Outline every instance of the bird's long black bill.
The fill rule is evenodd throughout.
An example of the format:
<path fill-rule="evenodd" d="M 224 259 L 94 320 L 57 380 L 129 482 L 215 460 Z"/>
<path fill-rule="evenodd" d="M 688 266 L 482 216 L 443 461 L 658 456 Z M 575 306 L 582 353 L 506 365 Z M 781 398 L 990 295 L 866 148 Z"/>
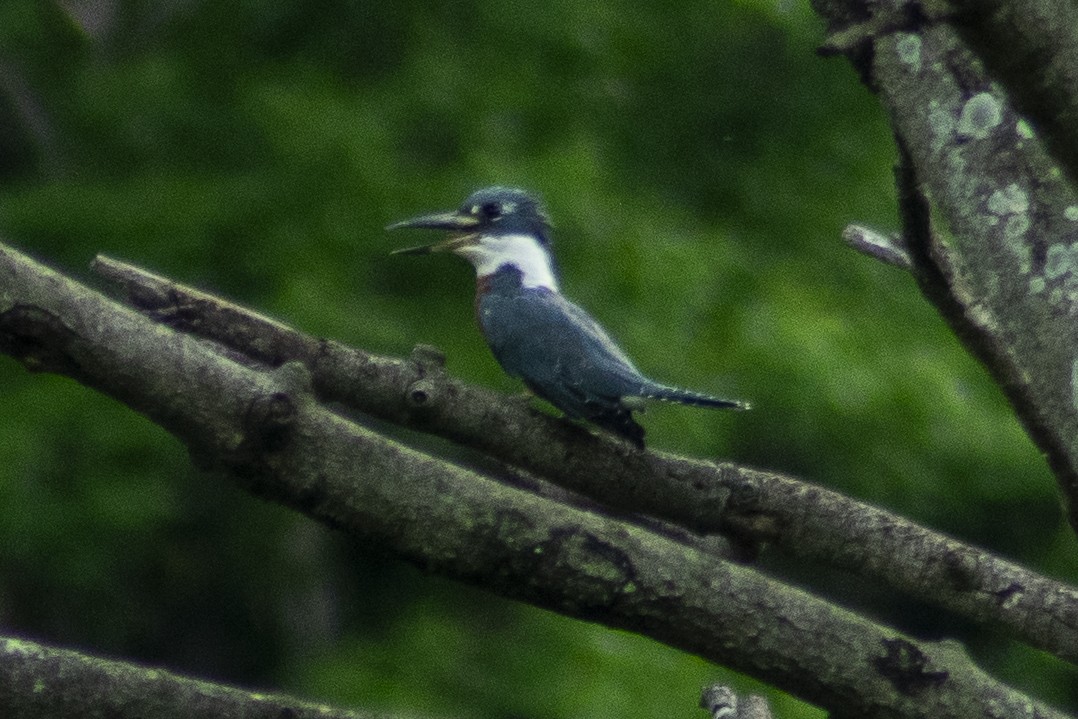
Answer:
<path fill-rule="evenodd" d="M 421 246 L 400 249 L 392 251 L 390 255 L 421 255 L 445 251 L 452 251 L 464 238 L 456 233 L 467 233 L 479 224 L 479 220 L 475 217 L 457 212 L 447 212 L 420 216 L 388 225 L 385 230 L 411 229 L 442 230 L 455 234 L 449 240 Z"/>
<path fill-rule="evenodd" d="M 394 250 L 389 253 L 391 255 L 421 255 L 433 253 L 436 246 L 435 244 L 419 246 Z"/>
<path fill-rule="evenodd" d="M 412 229 L 419 229 L 442 230 L 460 232 L 466 232 L 475 228 L 481 222 L 475 217 L 457 212 L 447 212 L 425 215 L 393 223 L 387 226 L 385 230 Z"/>

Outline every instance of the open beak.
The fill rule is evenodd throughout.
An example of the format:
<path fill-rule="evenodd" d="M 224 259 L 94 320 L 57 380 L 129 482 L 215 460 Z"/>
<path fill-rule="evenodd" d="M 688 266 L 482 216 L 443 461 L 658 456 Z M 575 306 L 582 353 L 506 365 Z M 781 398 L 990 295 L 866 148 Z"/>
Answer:
<path fill-rule="evenodd" d="M 453 234 L 450 238 L 442 242 L 392 251 L 390 254 L 426 254 L 436 252 L 453 251 L 474 242 L 477 236 L 472 232 L 481 222 L 475 217 L 457 212 L 447 212 L 420 216 L 388 225 L 385 230 L 410 229 L 426 229 L 447 231 Z"/>

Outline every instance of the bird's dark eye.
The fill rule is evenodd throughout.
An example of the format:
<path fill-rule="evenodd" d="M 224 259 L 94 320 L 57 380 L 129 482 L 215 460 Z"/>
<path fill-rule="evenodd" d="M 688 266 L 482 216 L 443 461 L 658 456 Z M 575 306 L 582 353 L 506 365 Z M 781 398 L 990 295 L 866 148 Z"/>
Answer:
<path fill-rule="evenodd" d="M 503 209 L 501 203 L 492 201 L 482 204 L 480 207 L 480 212 L 486 219 L 495 219 L 501 216 L 503 212 Z"/>

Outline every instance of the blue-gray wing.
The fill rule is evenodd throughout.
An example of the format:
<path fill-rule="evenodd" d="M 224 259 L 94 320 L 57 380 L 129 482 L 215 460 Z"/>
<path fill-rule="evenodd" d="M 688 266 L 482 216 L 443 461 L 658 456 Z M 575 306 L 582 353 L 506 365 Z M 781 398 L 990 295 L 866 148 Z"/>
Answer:
<path fill-rule="evenodd" d="M 542 288 L 523 288 L 511 294 L 493 293 L 481 296 L 477 308 L 478 318 L 484 334 L 497 360 L 509 374 L 520 378 L 535 392 L 571 416 L 592 419 L 614 412 L 625 412 L 621 402 L 622 397 L 647 395 L 655 385 L 641 374 L 601 326 L 582 309 L 559 294 Z"/>

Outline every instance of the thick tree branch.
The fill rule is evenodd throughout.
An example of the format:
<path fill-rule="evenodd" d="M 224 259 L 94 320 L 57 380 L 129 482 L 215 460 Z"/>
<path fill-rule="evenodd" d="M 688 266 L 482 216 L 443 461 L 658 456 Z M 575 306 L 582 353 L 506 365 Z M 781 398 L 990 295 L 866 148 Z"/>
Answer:
<path fill-rule="evenodd" d="M 1078 529 L 1078 322 L 1078 253 L 1074 239 L 1078 226 L 1078 194 L 1036 130 L 1016 113 L 1003 87 L 987 74 L 983 64 L 943 13 L 935 17 L 919 14 L 915 3 L 867 4 L 850 0 L 815 0 L 816 9 L 829 20 L 834 40 L 828 47 L 845 51 L 870 87 L 878 94 L 909 157 L 910 167 L 948 223 L 954 241 L 938 242 L 927 231 L 905 237 L 923 290 L 1000 383 L 1028 431 L 1047 456 L 1066 498 L 1072 526 Z M 1072 51 L 1061 45 L 1057 50 L 1065 56 Z M 1073 36 L 1073 25 L 1060 33 Z"/>
<path fill-rule="evenodd" d="M 953 23 L 984 61 L 992 75 L 1003 83 L 1021 113 L 1031 120 L 1060 164 L 1067 169 L 1072 182 L 1078 182 L 1078 6 L 1071 0 L 952 0 Z"/>
<path fill-rule="evenodd" d="M 49 647 L 20 638 L 0 637 L 0 707 L 8 718 L 119 719 L 180 719 L 226 717 L 252 719 L 380 719 L 381 715 L 351 711 L 279 695 L 249 691 L 181 676 L 162 670 L 90 656 L 69 650 Z"/>
<path fill-rule="evenodd" d="M 307 388 L 305 369 L 296 362 L 268 372 L 228 359 L 211 344 L 162 326 L 7 248 L 0 253 L 0 347 L 35 368 L 67 372 L 142 411 L 183 440 L 205 463 L 224 468 L 253 490 L 363 538 L 429 570 L 572 616 L 638 632 L 758 677 L 844 715 L 900 717 L 1063 717 L 984 675 L 954 643 L 918 642 L 806 593 L 653 532 L 543 498 L 413 450 L 348 421 L 317 403 Z"/>
<path fill-rule="evenodd" d="M 732 532 L 752 542 L 773 544 L 789 554 L 825 562 L 883 582 L 927 602 L 1003 628 L 1032 645 L 1071 660 L 1078 660 L 1078 591 L 987 553 L 826 489 L 783 476 L 732 465 L 692 460 L 657 452 L 638 453 L 619 441 L 588 433 L 484 389 L 471 387 L 447 375 L 427 351 L 417 363 L 378 357 L 329 341 L 315 339 L 243 308 L 112 259 L 100 257 L 93 263 L 98 272 L 124 286 L 132 303 L 152 316 L 275 366 L 287 360 L 303 361 L 311 370 L 314 385 L 322 399 L 340 402 L 384 419 L 433 432 L 540 475 L 621 511 L 649 513 L 701 533 Z"/>

